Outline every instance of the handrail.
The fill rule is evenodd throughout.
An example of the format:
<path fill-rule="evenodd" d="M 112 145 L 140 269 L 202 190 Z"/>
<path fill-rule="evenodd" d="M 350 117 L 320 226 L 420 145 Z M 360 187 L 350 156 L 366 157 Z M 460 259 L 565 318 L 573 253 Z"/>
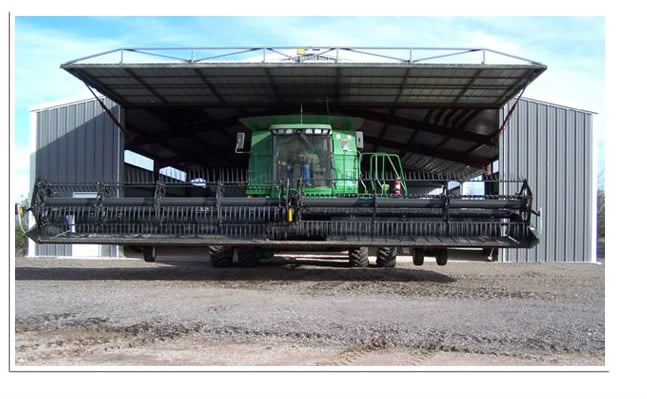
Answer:
<path fill-rule="evenodd" d="M 521 63 L 533 66 L 545 67 L 545 65 L 529 59 L 486 48 L 405 47 L 379 47 L 373 46 L 363 47 L 313 46 L 259 46 L 255 47 L 163 47 L 119 48 L 83 57 L 66 62 L 63 66 L 78 65 L 104 56 L 115 55 L 119 56 L 117 64 L 132 63 L 136 62 L 126 60 L 125 56 L 136 54 L 140 56 L 149 57 L 151 62 L 158 62 L 162 59 L 188 64 L 198 64 L 224 62 L 251 62 L 268 63 L 268 53 L 283 57 L 270 62 L 311 63 L 351 63 L 355 62 L 368 63 L 392 62 L 407 64 L 425 64 L 442 59 L 452 59 L 474 53 L 482 55 L 479 61 L 471 62 L 462 62 L 466 64 L 499 65 L 495 63 L 489 64 L 486 59 L 494 55 L 508 59 L 517 63 Z M 213 53 L 196 58 L 196 52 L 210 52 Z M 248 59 L 240 57 L 244 55 L 249 55 Z M 405 57 L 397 53 L 404 52 Z"/>

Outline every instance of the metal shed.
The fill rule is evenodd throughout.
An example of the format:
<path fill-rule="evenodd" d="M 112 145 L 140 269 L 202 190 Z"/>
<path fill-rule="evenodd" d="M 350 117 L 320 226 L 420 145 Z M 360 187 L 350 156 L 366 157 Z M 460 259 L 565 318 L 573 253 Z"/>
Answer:
<path fill-rule="evenodd" d="M 543 64 L 485 49 L 319 48 L 203 48 L 181 49 L 120 49 L 68 62 L 61 67 L 111 99 L 89 101 L 36 111 L 38 145 L 36 176 L 72 182 L 119 181 L 124 177 L 123 154 L 125 148 L 155 159 L 155 170 L 168 166 L 181 169 L 196 168 L 244 167 L 244 160 L 232 153 L 236 132 L 244 130 L 239 117 L 271 114 L 328 113 L 363 117 L 367 150 L 399 152 L 406 169 L 467 176 L 480 175 L 485 167 L 498 160 L 501 175 L 528 177 L 536 195 L 536 205 L 543 209 L 543 236 L 541 246 L 529 251 L 502 251 L 502 261 L 593 261 L 595 224 L 591 121 L 591 113 L 525 99 L 519 101 L 504 132 L 500 128 L 523 89 L 547 68 Z M 38 255 L 71 255 L 71 249 L 42 247 Z M 114 255 L 118 249 L 102 249 L 103 255 Z M 101 109 L 99 101 L 105 103 L 110 114 Z"/>

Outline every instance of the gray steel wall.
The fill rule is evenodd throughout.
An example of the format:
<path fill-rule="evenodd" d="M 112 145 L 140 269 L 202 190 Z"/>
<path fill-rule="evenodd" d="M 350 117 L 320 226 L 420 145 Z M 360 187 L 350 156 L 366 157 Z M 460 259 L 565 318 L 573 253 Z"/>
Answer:
<path fill-rule="evenodd" d="M 526 177 L 534 195 L 534 209 L 542 209 L 542 236 L 537 247 L 527 250 L 503 250 L 500 257 L 502 261 L 559 262 L 595 262 L 595 232 L 596 228 L 595 209 L 597 199 L 595 181 L 594 139 L 592 129 L 592 113 L 522 98 L 513 113 L 499 141 L 499 171 L 501 175 Z M 513 103 L 509 103 L 502 112 L 502 120 Z M 503 191 L 512 191 L 516 188 L 503 186 Z"/>
<path fill-rule="evenodd" d="M 32 169 L 32 180 L 40 178 L 51 181 L 75 183 L 95 183 L 100 180 L 107 181 L 119 181 L 123 166 L 123 141 L 118 128 L 104 111 L 95 99 L 32 111 L 36 113 L 36 147 L 35 162 Z M 72 245 L 49 245 L 36 245 L 35 254 L 39 256 L 72 256 Z M 118 256 L 118 246 L 101 246 L 101 256 Z M 120 119 L 120 106 L 105 98 L 104 103 Z"/>

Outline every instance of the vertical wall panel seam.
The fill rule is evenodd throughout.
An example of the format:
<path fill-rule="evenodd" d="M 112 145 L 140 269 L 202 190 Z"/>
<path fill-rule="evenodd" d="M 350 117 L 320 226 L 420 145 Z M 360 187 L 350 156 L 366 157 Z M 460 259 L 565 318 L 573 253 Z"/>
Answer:
<path fill-rule="evenodd" d="M 534 106 L 533 104 L 526 102 L 526 120 L 523 128 L 527 130 L 523 136 L 525 138 L 523 147 L 528 149 L 531 151 L 524 151 L 525 155 L 522 161 L 525 165 L 524 172 L 524 179 L 531 179 L 530 172 L 530 153 L 532 150 L 530 147 L 530 120 L 532 116 L 532 110 Z M 530 253 L 531 250 L 526 249 L 522 251 L 524 261 L 528 261 L 533 258 Z"/>
<path fill-rule="evenodd" d="M 540 167 L 539 163 L 540 163 L 542 158 L 546 158 L 541 156 L 541 152 L 539 152 L 540 146 L 540 138 L 542 127 L 541 119 L 542 120 L 541 116 L 544 110 L 544 106 L 542 104 L 541 108 L 539 105 L 536 114 L 536 125 L 534 141 L 535 148 L 537 149 L 537 155 L 535 158 L 535 163 L 533 166 L 534 174 L 533 172 L 533 177 L 535 188 L 535 196 L 536 198 L 534 203 L 535 208 L 540 202 L 539 196 L 542 191 L 539 173 Z M 541 261 L 540 247 L 536 246 L 533 250 L 534 262 L 538 262 Z"/>
<path fill-rule="evenodd" d="M 547 108 L 545 127 L 545 140 L 546 150 L 545 179 L 545 190 L 546 200 L 544 204 L 546 208 L 543 217 L 545 222 L 548 218 L 549 211 L 551 207 L 550 201 L 551 199 L 548 195 L 549 186 L 550 170 L 551 165 L 553 164 L 550 152 L 550 129 L 552 128 L 549 117 L 552 112 Z M 554 251 L 550 252 L 550 243 L 546 242 L 545 247 L 545 261 L 554 261 Z M 543 233 L 546 237 L 549 226 L 544 223 L 544 227 L 545 231 Z"/>
<path fill-rule="evenodd" d="M 583 244 L 584 260 L 593 261 L 590 258 L 590 244 L 588 239 L 590 228 L 589 224 L 590 206 L 591 197 L 589 198 L 591 176 L 593 173 L 593 169 L 587 166 L 591 150 L 589 150 L 588 141 L 588 124 L 587 115 L 584 113 L 583 120 L 583 145 L 584 147 L 582 168 L 588 172 L 585 177 L 584 192 L 584 196 L 585 208 L 583 228 L 583 239 L 585 240 Z"/>
<path fill-rule="evenodd" d="M 580 155 L 578 168 L 581 172 L 582 177 L 581 182 L 580 203 L 581 211 L 578 218 L 580 222 L 579 227 L 579 239 L 578 243 L 580 251 L 577 258 L 581 260 L 586 260 L 586 227 L 585 229 L 586 221 L 587 199 L 586 190 L 587 186 L 586 182 L 590 171 L 585 165 L 586 144 L 585 137 L 585 115 L 580 112 L 579 115 L 579 122 L 581 133 L 578 131 L 579 144 L 580 150 Z"/>
<path fill-rule="evenodd" d="M 590 239 L 592 229 L 591 210 L 593 206 L 593 201 L 597 201 L 597 192 L 591 188 L 596 187 L 596 185 L 590 182 L 595 181 L 596 177 L 592 165 L 590 166 L 593 155 L 593 149 L 590 145 L 592 139 L 590 132 L 591 131 L 590 120 L 589 119 L 593 117 L 585 115 L 584 122 L 585 126 L 584 127 L 585 158 L 584 167 L 588 172 L 586 179 L 585 192 L 585 200 L 586 204 L 585 217 L 585 227 L 584 232 L 585 240 L 585 258 L 590 262 L 595 262 L 596 258 L 591 258 L 592 244 Z M 596 192 L 591 196 L 592 191 Z"/>
<path fill-rule="evenodd" d="M 562 149 L 563 148 L 561 169 L 564 176 L 563 185 L 564 195 L 563 199 L 562 214 L 560 221 L 563 225 L 563 232 L 561 240 L 563 242 L 564 248 L 562 260 L 564 262 L 568 260 L 568 251 L 567 249 L 568 241 L 564 238 L 568 231 L 568 209 L 569 205 L 568 200 L 568 179 L 569 175 L 568 166 L 568 156 L 569 152 L 568 143 L 568 112 L 564 112 L 563 141 Z"/>
<path fill-rule="evenodd" d="M 565 135 L 566 145 L 564 146 L 565 150 L 564 157 L 564 163 L 563 167 L 566 173 L 565 184 L 565 199 L 564 216 L 563 220 L 565 224 L 565 235 L 573 230 L 569 227 L 570 221 L 569 213 L 572 206 L 571 189 L 572 184 L 570 184 L 572 179 L 572 168 L 570 164 L 572 157 L 568 154 L 572 152 L 570 135 L 571 131 L 571 123 L 572 113 L 565 111 L 566 116 Z M 572 250 L 570 247 L 570 240 L 566 237 L 562 237 L 564 244 L 564 261 L 570 261 L 570 254 Z"/>
<path fill-rule="evenodd" d="M 572 237 L 570 237 L 573 250 L 570 261 L 577 259 L 577 232 L 579 231 L 577 227 L 577 209 L 580 205 L 578 200 L 577 189 L 573 189 L 573 200 L 571 203 L 571 213 L 570 217 L 573 228 L 573 232 Z M 577 112 L 572 112 L 573 118 L 573 124 L 572 128 L 573 134 L 573 149 L 572 164 L 571 168 L 574 180 L 572 186 L 575 187 L 575 176 L 578 176 L 578 155 L 579 149 L 577 146 Z"/>
<path fill-rule="evenodd" d="M 585 146 L 583 167 L 588 171 L 585 181 L 585 204 L 583 237 L 584 241 L 584 256 L 587 261 L 591 262 L 595 262 L 596 258 L 591 256 L 593 245 L 591 241 L 593 226 L 593 220 L 591 220 L 592 210 L 594 206 L 594 201 L 597 201 L 597 191 L 593 188 L 598 186 L 592 183 L 597 177 L 591 161 L 592 159 L 594 150 L 591 146 L 592 139 L 591 132 L 591 126 L 589 118 L 586 114 L 584 117 L 584 148 Z M 597 236 L 594 232 L 592 236 Z"/>
<path fill-rule="evenodd" d="M 581 184 L 582 190 L 580 194 L 581 207 L 582 211 L 580 218 L 580 236 L 579 243 L 581 254 L 577 256 L 584 261 L 586 258 L 586 244 L 585 240 L 586 232 L 585 226 L 586 222 L 586 212 L 587 208 L 586 199 L 586 187 L 587 189 L 586 179 L 590 171 L 585 166 L 586 143 L 585 138 L 585 115 L 580 112 L 580 122 L 582 133 L 578 135 L 581 149 L 579 167 L 582 172 L 582 179 Z"/>
<path fill-rule="evenodd" d="M 567 184 L 568 180 L 568 172 L 566 168 L 568 155 L 568 141 L 567 137 L 568 121 L 568 115 L 567 111 L 563 111 L 563 115 L 564 119 L 562 129 L 562 141 L 563 145 L 561 147 L 563 150 L 560 168 L 564 176 L 562 180 L 563 200 L 561 212 L 561 217 L 559 220 L 562 225 L 561 227 L 562 233 L 559 239 L 562 244 L 562 255 L 561 262 L 567 262 L 567 252 L 565 236 L 568 230 L 566 225 L 567 221 L 568 197 L 568 188 Z"/>
<path fill-rule="evenodd" d="M 587 171 L 584 182 L 584 213 L 582 231 L 582 235 L 583 243 L 582 247 L 583 253 L 583 258 L 588 261 L 593 261 L 590 258 L 590 246 L 589 239 L 587 234 L 590 229 L 589 225 L 590 205 L 590 200 L 586 200 L 590 191 L 590 180 L 592 172 L 592 169 L 587 166 L 589 157 L 588 154 L 589 150 L 588 148 L 587 119 L 585 114 L 583 117 L 583 134 L 582 141 L 584 150 L 583 151 L 582 168 Z"/>
<path fill-rule="evenodd" d="M 579 212 L 579 208 L 583 209 L 579 196 L 578 191 L 578 187 L 580 183 L 579 174 L 580 170 L 579 167 L 580 149 L 578 145 L 578 131 L 577 129 L 579 125 L 579 112 L 576 112 L 575 115 L 574 134 L 574 138 L 575 152 L 576 156 L 574 162 L 575 186 L 574 196 L 575 200 L 575 209 L 573 213 L 573 219 L 575 234 L 573 235 L 574 251 L 573 259 L 579 259 L 579 240 L 582 240 L 579 236 L 578 216 Z"/>
<path fill-rule="evenodd" d="M 555 190 L 554 205 L 554 212 L 551 224 L 553 227 L 553 238 L 555 241 L 555 261 L 562 261 L 562 257 L 561 246 L 559 242 L 559 238 L 560 226 L 554 221 L 558 221 L 561 216 L 561 212 L 560 212 L 562 204 L 559 198 L 556 194 L 562 192 L 561 188 L 557 185 L 559 181 L 558 175 L 559 171 L 559 152 L 562 148 L 559 144 L 559 135 L 561 128 L 561 120 L 562 116 L 560 110 L 556 110 L 555 128 L 554 135 L 554 158 L 555 156 L 553 172 L 555 179 L 553 189 Z"/>

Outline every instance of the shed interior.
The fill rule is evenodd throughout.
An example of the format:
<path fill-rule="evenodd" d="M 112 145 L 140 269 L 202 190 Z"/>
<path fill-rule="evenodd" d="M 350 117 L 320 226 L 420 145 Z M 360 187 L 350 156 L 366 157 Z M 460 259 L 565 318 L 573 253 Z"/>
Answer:
<path fill-rule="evenodd" d="M 504 121 L 500 117 L 500 109 L 517 96 L 547 68 L 543 64 L 484 49 L 408 49 L 409 58 L 390 55 L 405 49 L 361 48 L 275 48 L 241 49 L 219 48 L 197 49 L 120 49 L 69 62 L 60 66 L 95 90 L 121 105 L 123 112 L 121 123 L 125 134 L 125 148 L 153 159 L 159 169 L 168 166 L 182 170 L 191 169 L 245 168 L 247 159 L 234 153 L 236 133 L 247 129 L 238 119 L 242 117 L 283 114 L 315 114 L 346 115 L 362 118 L 366 151 L 386 151 L 400 154 L 405 169 L 446 174 L 475 175 L 498 158 L 498 137 Z M 452 56 L 482 55 L 482 62 L 447 62 Z M 492 54 L 512 61 L 505 63 L 485 63 L 485 56 Z M 124 61 L 124 55 L 137 55 L 134 62 Z M 190 51 L 191 57 L 179 57 L 176 53 Z M 106 61 L 106 56 L 119 56 L 117 61 Z M 213 56 L 197 58 L 199 51 Z"/>

